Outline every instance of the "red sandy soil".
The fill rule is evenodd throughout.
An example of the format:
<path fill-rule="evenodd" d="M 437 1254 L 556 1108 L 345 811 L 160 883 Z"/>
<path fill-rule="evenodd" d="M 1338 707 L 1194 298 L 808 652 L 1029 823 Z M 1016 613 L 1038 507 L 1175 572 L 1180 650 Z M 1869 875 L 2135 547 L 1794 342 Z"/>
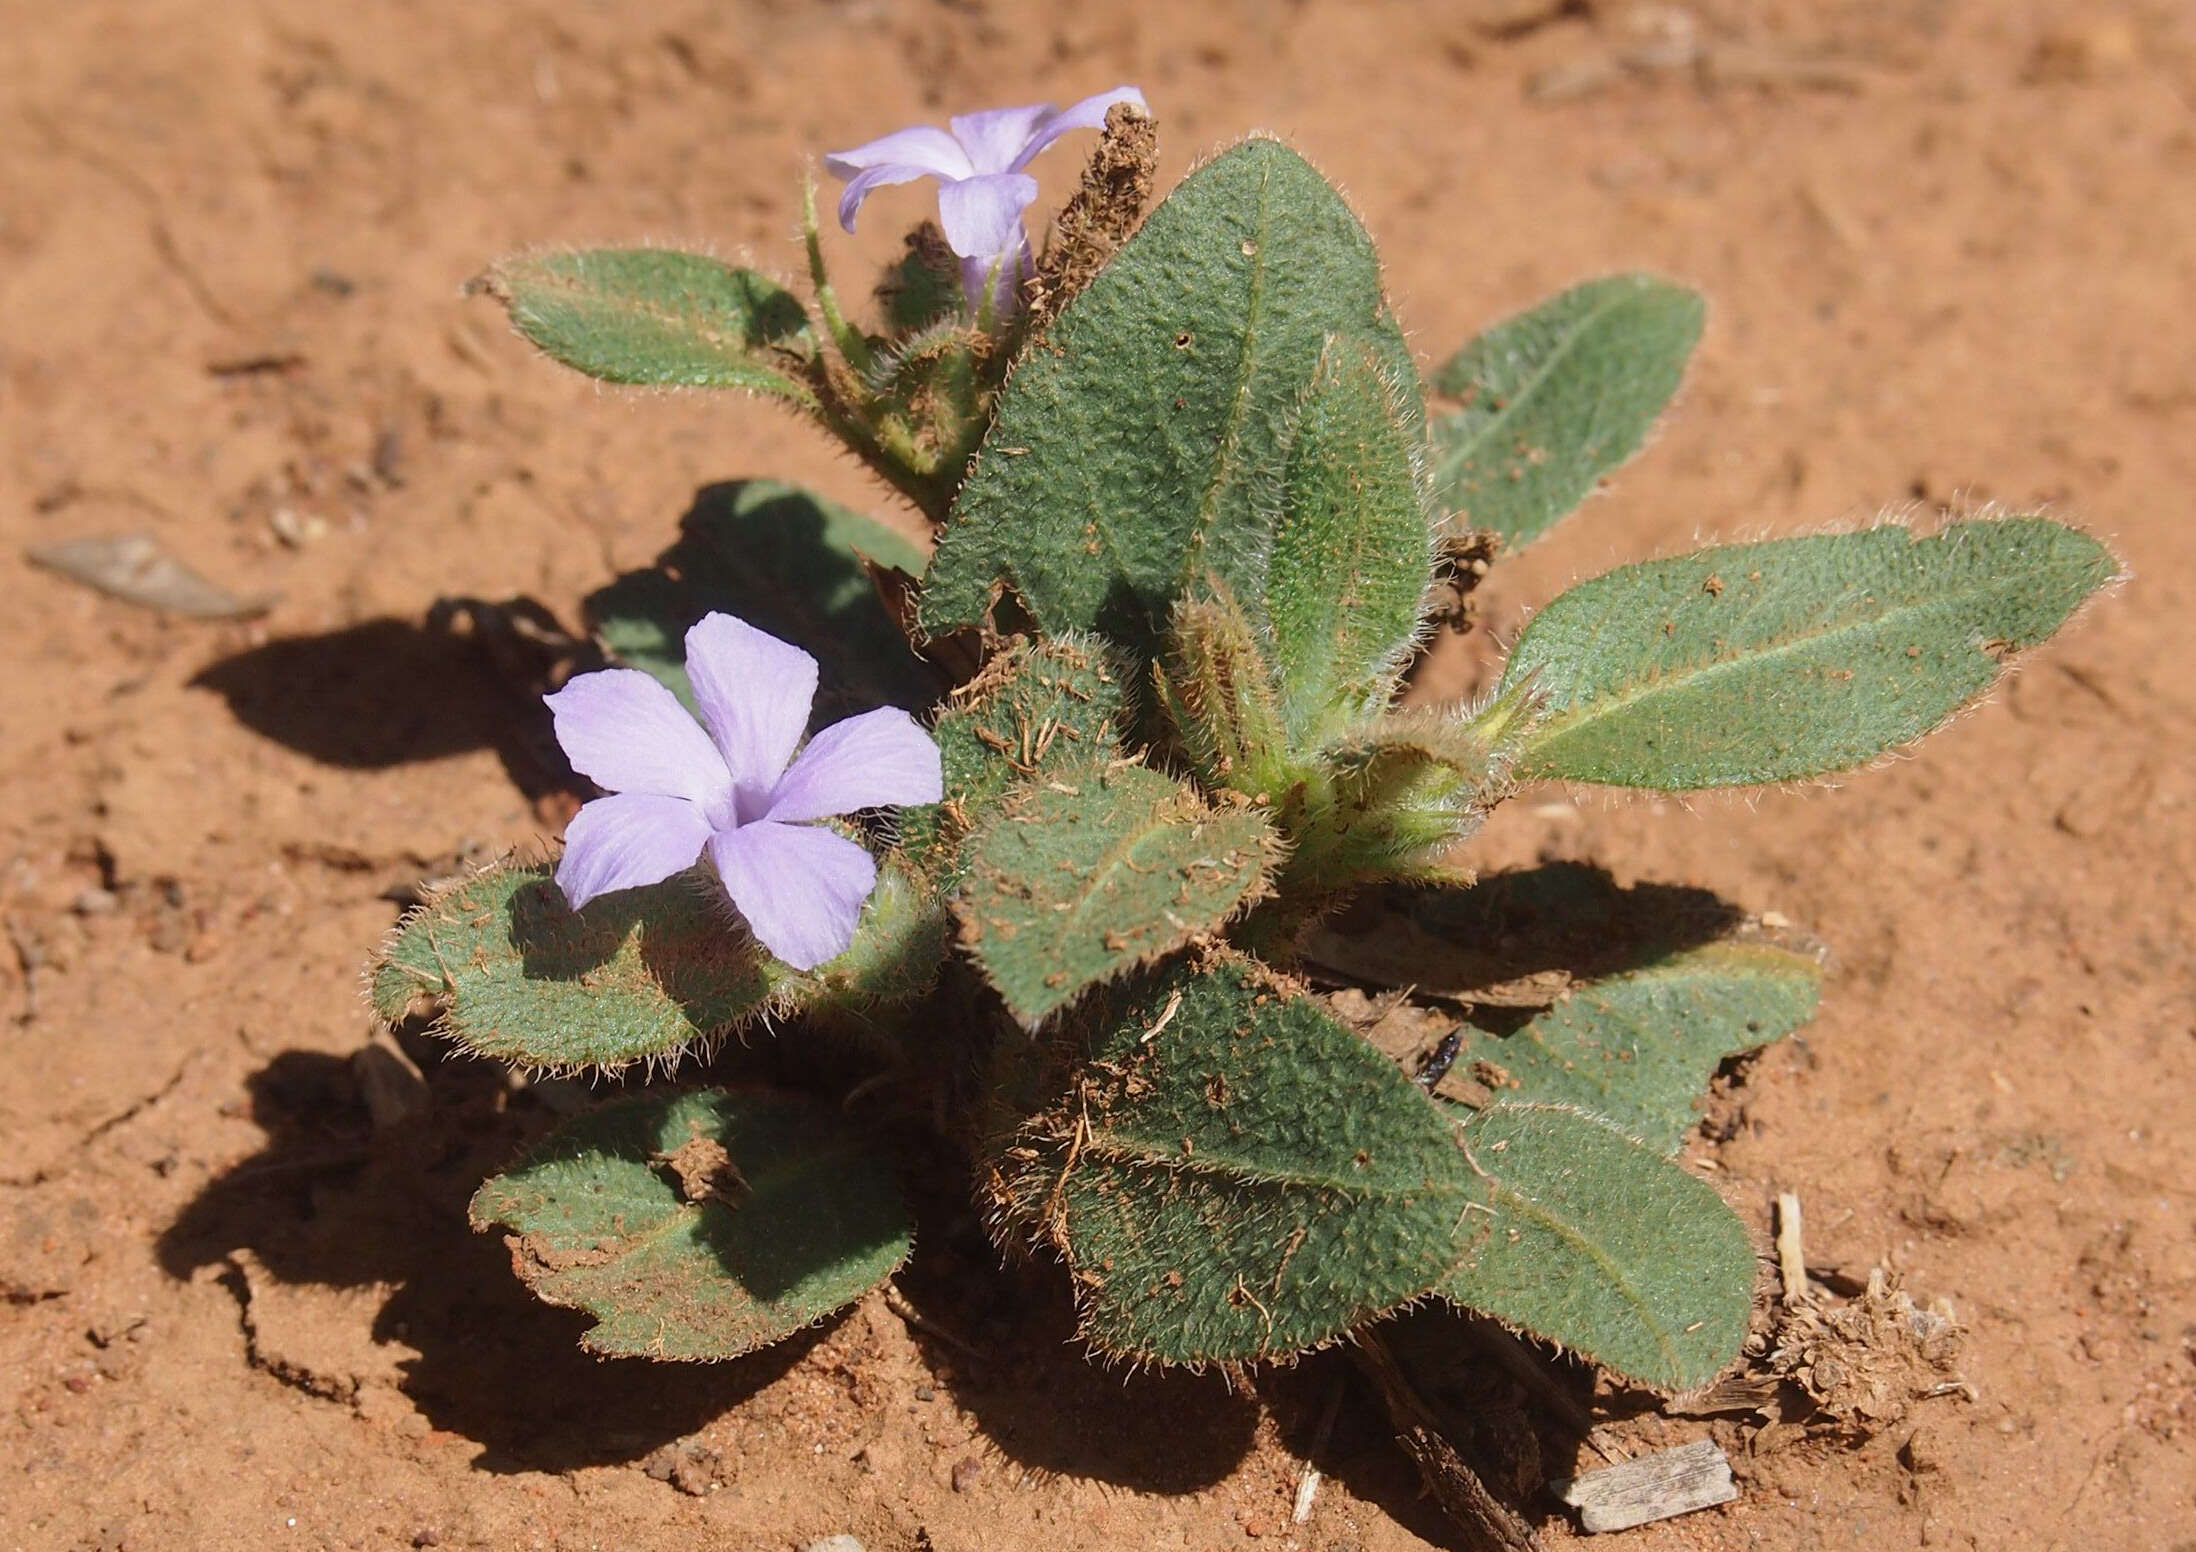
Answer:
<path fill-rule="evenodd" d="M 1835 951 L 1821 1019 L 1747 1073 L 1737 1137 L 1701 1159 L 1766 1242 L 1776 1192 L 1805 1198 L 1811 1260 L 1861 1273 L 1880 1263 L 1960 1313 L 1974 1398 L 1940 1397 L 1866 1443 L 1812 1436 L 1753 1450 L 1732 1426 L 1739 1502 L 1629 1535 L 1634 1548 L 2196 1548 L 2196 1036 L 2189 495 L 2196 481 L 2196 15 L 2166 0 L 2091 8 L 2018 0 L 1697 6 L 1706 68 L 1640 70 L 1547 99 L 1528 86 L 1634 35 L 1642 7 L 1405 4 L 599 3 L 10 3 L 0 37 L 0 641 L 0 1139 L 0 1547 L 790 1548 L 844 1530 L 876 1552 L 1260 1547 L 1365 1552 L 1457 1544 L 1359 1395 L 1317 1458 L 1328 1479 L 1305 1526 L 1287 1516 L 1317 1415 L 1347 1367 L 1331 1354 L 1232 1394 L 1216 1379 L 1102 1375 L 1068 1348 L 1052 1279 L 996 1280 L 976 1240 L 949 1221 L 917 1289 L 970 1352 L 870 1300 L 816 1335 L 741 1363 L 681 1370 L 580 1357 L 575 1316 L 533 1305 L 460 1205 L 542 1115 L 480 1064 L 431 1069 L 436 1108 L 474 1123 L 372 1134 L 350 1060 L 369 1035 L 357 967 L 392 918 L 389 887 L 552 833 L 564 813 L 539 714 L 473 644 L 422 629 L 438 597 L 535 598 L 569 622 L 589 588 L 654 556 L 701 485 L 774 474 L 888 514 L 894 505 L 816 435 L 755 404 L 605 392 L 536 360 L 461 283 L 491 256 L 531 242 L 682 241 L 789 271 L 803 157 L 957 109 L 1141 84 L 1161 117 L 1168 178 L 1249 127 L 1280 131 L 1339 180 L 1385 248 L 1395 303 L 1427 357 L 1578 277 L 1637 267 L 1684 277 L 1712 298 L 1709 332 L 1677 414 L 1614 488 L 1483 592 L 1487 629 L 1433 666 L 1436 688 L 1472 689 L 1527 609 L 1572 578 L 1709 537 L 1801 533 L 1899 506 L 2044 503 L 2112 538 L 2134 576 L 1981 709 L 1911 756 L 1825 788 L 1683 804 L 1539 791 L 1499 814 L 1484 859 L 1595 858 L 1628 880 L 1694 883 L 1817 932 Z M 135 528 L 273 611 L 252 625 L 164 620 L 27 566 L 26 546 Z M 832 250 L 850 277 L 887 256 L 922 196 L 901 190 Z"/>

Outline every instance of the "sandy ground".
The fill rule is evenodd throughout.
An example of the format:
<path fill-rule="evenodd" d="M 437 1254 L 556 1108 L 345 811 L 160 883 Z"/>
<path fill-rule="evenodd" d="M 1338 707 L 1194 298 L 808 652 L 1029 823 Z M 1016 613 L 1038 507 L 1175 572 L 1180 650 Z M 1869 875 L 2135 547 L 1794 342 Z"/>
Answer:
<path fill-rule="evenodd" d="M 1281 131 L 1342 183 L 1383 245 L 1397 308 L 1430 358 L 1497 316 L 1594 272 L 1650 267 L 1709 295 L 1711 327 L 1678 414 L 1619 484 L 1484 593 L 1488 630 L 1434 666 L 1439 688 L 1471 689 L 1528 608 L 1574 577 L 1695 540 L 1804 532 L 1896 505 L 2049 504 L 2115 541 L 2135 578 L 1976 713 L 1914 755 L 1828 788 L 1679 804 L 1536 792 L 1490 828 L 1489 860 L 1592 856 L 1625 878 L 1698 884 L 1805 925 L 1836 952 L 1820 1021 L 1752 1066 L 1716 1178 L 1765 1238 L 1776 1192 L 1803 1194 L 1813 1259 L 1857 1273 L 1880 1263 L 1960 1312 L 1974 1398 L 1941 1397 L 1865 1444 L 1816 1437 L 1739 1455 L 1739 1503 L 1631 1535 L 1635 1548 L 2196 1548 L 2196 1205 L 2186 1165 L 2196 1114 L 2189 500 L 2196 464 L 2196 17 L 2167 1 L 2093 8 L 2009 0 L 1572 8 L 1500 33 L 1474 17 L 1534 8 L 1324 0 L 1287 4 L 693 4 L 7 2 L 0 16 L 0 589 L 0 918 L 0 1547 L 792 1548 L 843 1530 L 875 1552 L 1250 1547 L 1385 1552 L 1455 1543 L 1359 1397 L 1317 1458 L 1329 1478 L 1307 1525 L 1286 1523 L 1314 1420 L 1345 1370 L 1327 1358 L 1233 1395 L 1215 1381 L 1096 1374 L 1070 1352 L 1048 1280 L 997 1281 L 948 1204 L 916 1291 L 969 1347 L 914 1329 L 876 1298 L 809 1338 L 739 1364 L 676 1371 L 579 1357 L 573 1317 L 532 1305 L 460 1204 L 541 1114 L 479 1065 L 433 1069 L 436 1123 L 372 1132 L 350 1057 L 368 1037 L 356 969 L 392 916 L 391 885 L 554 832 L 565 809 L 539 714 L 474 645 L 422 627 L 436 599 L 533 597 L 568 621 L 591 586 L 656 554 L 701 485 L 775 474 L 887 514 L 893 504 L 817 437 L 754 404 L 606 393 L 537 361 L 460 284 L 494 254 L 535 241 L 677 240 L 787 270 L 803 156 L 956 109 L 1141 84 L 1162 118 L 1168 177 L 1251 126 Z M 27 545 L 141 529 L 228 587 L 281 595 L 259 623 L 197 624 L 133 610 L 26 565 Z M 1597 67 L 1648 26 L 1691 36 L 1688 67 Z M 890 252 L 912 190 L 833 250 L 850 276 Z"/>

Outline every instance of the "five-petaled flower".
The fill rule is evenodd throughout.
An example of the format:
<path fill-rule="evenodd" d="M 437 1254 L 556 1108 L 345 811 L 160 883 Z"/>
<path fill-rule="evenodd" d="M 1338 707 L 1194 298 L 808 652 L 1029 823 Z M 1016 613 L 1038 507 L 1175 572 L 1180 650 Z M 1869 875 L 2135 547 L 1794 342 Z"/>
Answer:
<path fill-rule="evenodd" d="M 940 218 L 947 243 L 961 259 L 963 285 L 972 311 L 979 307 L 987 279 L 996 275 L 994 305 L 1001 315 L 1012 309 L 1029 262 L 1029 245 L 1021 214 L 1036 197 L 1037 182 L 1022 169 L 1057 138 L 1070 130 L 1102 127 L 1109 107 L 1122 102 L 1145 108 L 1142 94 L 1131 85 L 1090 96 L 1058 112 L 1048 104 L 988 110 L 950 118 L 950 133 L 928 125 L 899 130 L 850 150 L 828 154 L 823 161 L 831 173 L 849 181 L 838 206 L 841 223 L 851 233 L 863 201 L 874 188 L 932 176 L 940 182 Z"/>
<path fill-rule="evenodd" d="M 941 759 L 933 739 L 903 710 L 882 707 L 841 721 L 819 732 L 794 759 L 811 710 L 819 672 L 813 656 L 729 615 L 712 612 L 686 633 L 686 666 L 702 722 L 698 725 L 664 685 L 640 671 L 617 669 L 581 674 L 547 698 L 557 739 L 575 769 L 612 793 L 586 803 L 569 825 L 556 879 L 575 911 L 603 893 L 655 883 L 693 865 L 705 848 L 728 893 L 758 940 L 778 959 L 805 971 L 844 952 L 877 875 L 865 848 L 812 821 L 872 807 L 938 802 L 942 794 Z"/>

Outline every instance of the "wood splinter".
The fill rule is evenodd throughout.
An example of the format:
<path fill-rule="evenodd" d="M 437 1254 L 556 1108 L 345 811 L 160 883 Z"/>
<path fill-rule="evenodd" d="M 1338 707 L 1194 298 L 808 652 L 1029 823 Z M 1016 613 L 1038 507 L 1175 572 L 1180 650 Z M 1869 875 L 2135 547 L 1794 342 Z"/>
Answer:
<path fill-rule="evenodd" d="M 1780 1193 L 1777 1199 L 1777 1234 L 1776 1241 L 1783 1301 L 1788 1308 L 1806 1302 L 1809 1293 L 1804 1253 L 1801 1203 L 1797 1193 Z"/>
<path fill-rule="evenodd" d="M 1712 1439 L 1706 1439 L 1549 1483 L 1554 1496 L 1579 1510 L 1583 1529 L 1590 1534 L 1619 1531 L 1733 1501 L 1738 1497 L 1727 1456 Z"/>

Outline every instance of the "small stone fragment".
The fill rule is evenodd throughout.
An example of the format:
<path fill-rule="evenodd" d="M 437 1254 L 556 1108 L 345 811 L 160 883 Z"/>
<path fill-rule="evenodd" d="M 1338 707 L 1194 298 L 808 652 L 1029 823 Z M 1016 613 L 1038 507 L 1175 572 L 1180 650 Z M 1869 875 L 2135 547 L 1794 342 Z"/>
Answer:
<path fill-rule="evenodd" d="M 371 458 L 371 470 L 383 483 L 394 489 L 404 483 L 405 450 L 403 436 L 397 429 L 385 429 L 377 438 Z"/>
<path fill-rule="evenodd" d="M 822 1538 L 808 1543 L 801 1552 L 865 1552 L 863 1545 L 855 1536 L 843 1533 Z"/>
<path fill-rule="evenodd" d="M 426 1113 L 431 1106 L 431 1093 L 420 1069 L 386 1032 L 377 1032 L 370 1044 L 352 1054 L 351 1067 L 375 1131 L 385 1131 Z"/>
<path fill-rule="evenodd" d="M 971 1491 L 981 1474 L 981 1463 L 972 1456 L 959 1461 L 951 1468 L 950 1481 L 953 1492 L 962 1493 Z"/>
<path fill-rule="evenodd" d="M 269 528 L 277 540 L 288 548 L 299 549 L 326 535 L 329 529 L 325 519 L 310 513 L 301 514 L 294 508 L 285 506 L 275 508 L 268 516 Z"/>
<path fill-rule="evenodd" d="M 32 563 L 130 603 L 185 616 L 210 619 L 243 618 L 265 613 L 273 601 L 270 596 L 240 596 L 221 588 L 171 555 L 150 534 L 94 536 L 33 548 L 26 553 Z"/>
<path fill-rule="evenodd" d="M 1560 1500 L 1580 1510 L 1582 1526 L 1589 1533 L 1620 1531 L 1735 1500 L 1738 1496 L 1727 1457 L 1711 1438 L 1550 1483 L 1551 1489 Z"/>

